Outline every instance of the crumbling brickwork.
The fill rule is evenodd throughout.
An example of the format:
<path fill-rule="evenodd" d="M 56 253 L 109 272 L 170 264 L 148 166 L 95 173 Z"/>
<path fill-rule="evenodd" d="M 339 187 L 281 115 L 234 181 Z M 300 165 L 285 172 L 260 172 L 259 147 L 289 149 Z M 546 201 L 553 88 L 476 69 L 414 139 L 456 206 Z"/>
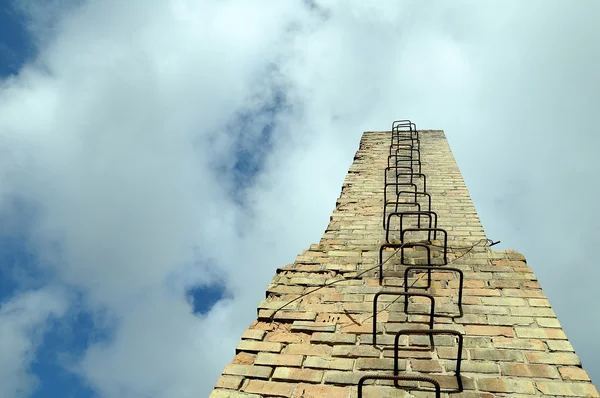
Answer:
<path fill-rule="evenodd" d="M 377 292 L 404 292 L 404 268 L 399 259 L 403 255 L 410 264 L 422 264 L 427 255 L 423 247 L 406 248 L 403 254 L 390 248 L 383 252 L 384 279 L 380 285 L 378 267 L 380 245 L 385 242 L 385 232 L 382 227 L 384 170 L 387 166 L 391 132 L 368 132 L 363 135 L 358 152 L 345 180 L 329 224 L 321 240 L 297 257 L 294 263 L 278 269 L 266 293 L 266 299 L 259 304 L 257 318 L 244 333 L 231 363 L 225 367 L 210 397 L 313 397 L 344 398 L 357 397 L 359 378 L 368 375 L 393 375 L 395 334 L 400 330 L 428 329 L 428 297 L 411 297 L 406 308 L 403 296 L 383 295 L 378 297 L 376 332 L 377 345 L 373 345 L 373 301 Z M 599 396 L 561 327 L 538 281 L 522 255 L 513 251 L 495 251 L 488 247 L 486 237 L 461 175 L 442 131 L 420 131 L 421 166 L 432 202 L 431 207 L 438 215 L 438 226 L 448 232 L 448 264 L 431 273 L 431 286 L 427 289 L 427 272 L 409 274 L 408 291 L 427 293 L 435 298 L 434 329 L 458 331 L 463 337 L 462 359 L 460 363 L 462 388 L 461 392 L 456 377 L 458 341 L 454 335 L 435 335 L 433 343 L 425 336 L 400 336 L 398 361 L 399 375 L 429 376 L 439 383 L 443 396 L 477 397 L 580 396 Z M 362 391 L 365 397 L 434 396 L 430 385 L 423 382 L 401 382 L 405 389 L 395 388 L 390 380 L 368 381 Z M 459 273 L 446 271 L 444 267 L 452 267 L 463 271 L 462 317 L 458 303 Z M 440 260 L 443 241 L 439 235 L 432 243 L 433 257 Z"/>

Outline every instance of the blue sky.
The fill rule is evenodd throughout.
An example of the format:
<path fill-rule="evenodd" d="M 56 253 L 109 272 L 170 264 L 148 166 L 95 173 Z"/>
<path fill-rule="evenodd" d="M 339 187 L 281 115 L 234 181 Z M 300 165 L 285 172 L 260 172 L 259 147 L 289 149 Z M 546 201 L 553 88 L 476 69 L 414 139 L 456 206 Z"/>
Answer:
<path fill-rule="evenodd" d="M 276 268 L 289 263 L 310 244 L 320 240 L 363 131 L 388 129 L 390 120 L 410 118 L 420 127 L 444 129 L 489 238 L 502 241 L 501 247 L 522 251 L 535 271 L 576 350 L 593 379 L 600 377 L 599 349 L 593 344 L 600 329 L 600 313 L 580 314 L 581 303 L 593 301 L 597 271 L 590 264 L 600 215 L 595 104 L 600 103 L 600 53 L 596 46 L 598 2 L 582 1 L 577 9 L 568 2 L 431 2 L 372 2 L 337 0 L 270 2 L 259 0 L 235 1 L 14 1 L 0 6 L 0 347 L 0 395 L 9 397 L 193 397 L 207 395 L 224 365 L 232 359 L 239 336 L 252 321 Z"/>
<path fill-rule="evenodd" d="M 24 19 L 21 14 L 14 9 L 8 1 L 3 3 L 0 9 L 0 56 L 2 62 L 0 66 L 0 75 L 4 77 L 9 75 L 13 75 L 18 73 L 20 67 L 34 55 L 34 45 L 30 38 L 26 28 Z"/>

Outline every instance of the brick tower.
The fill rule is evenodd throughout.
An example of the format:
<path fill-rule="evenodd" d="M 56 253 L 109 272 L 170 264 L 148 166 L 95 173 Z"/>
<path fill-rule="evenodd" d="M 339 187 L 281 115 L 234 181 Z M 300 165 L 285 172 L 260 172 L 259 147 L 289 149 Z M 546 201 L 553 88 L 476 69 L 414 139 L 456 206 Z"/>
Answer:
<path fill-rule="evenodd" d="M 278 269 L 266 292 L 266 299 L 259 304 L 257 320 L 244 332 L 232 363 L 226 366 L 210 397 L 288 397 L 301 398 L 403 397 L 456 396 L 465 397 L 526 396 L 599 396 L 575 353 L 525 258 L 515 251 L 492 251 L 443 131 L 417 130 L 413 122 L 399 121 L 387 132 L 365 132 L 343 185 L 342 192 L 321 241 L 299 255 L 294 263 Z"/>

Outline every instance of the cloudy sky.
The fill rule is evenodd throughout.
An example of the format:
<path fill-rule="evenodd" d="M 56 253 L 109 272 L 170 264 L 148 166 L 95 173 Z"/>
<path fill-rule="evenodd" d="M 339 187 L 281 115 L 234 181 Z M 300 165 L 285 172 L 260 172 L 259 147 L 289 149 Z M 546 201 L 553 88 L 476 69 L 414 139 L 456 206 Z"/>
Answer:
<path fill-rule="evenodd" d="M 256 316 L 256 307 L 274 273 L 322 235 L 363 131 L 388 129 L 393 119 L 411 118 L 419 127 L 445 130 L 489 238 L 503 241 L 499 247 L 522 251 L 537 274 L 570 339 L 594 380 L 600 378 L 600 317 L 595 295 L 600 272 L 594 247 L 599 234 L 600 151 L 597 112 L 600 101 L 600 1 L 493 1 L 205 0 L 1 0 L 0 9 L 0 397 L 198 397 L 207 395 L 224 365 L 232 359 L 239 336 Z"/>

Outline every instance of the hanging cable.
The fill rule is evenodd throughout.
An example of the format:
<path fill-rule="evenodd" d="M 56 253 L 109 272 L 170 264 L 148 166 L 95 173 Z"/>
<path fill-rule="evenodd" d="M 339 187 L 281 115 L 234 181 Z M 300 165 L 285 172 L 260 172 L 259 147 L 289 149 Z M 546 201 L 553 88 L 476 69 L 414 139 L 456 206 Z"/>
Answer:
<path fill-rule="evenodd" d="M 281 310 L 293 303 L 309 295 L 318 291 L 323 288 L 345 281 L 359 279 L 362 275 L 379 267 L 379 263 L 377 265 L 366 270 L 365 270 L 353 277 L 344 278 L 330 282 L 318 287 L 313 290 L 306 292 L 295 298 L 289 301 L 280 307 L 275 310 L 269 317 L 269 321 L 273 321 L 276 314 Z M 464 253 L 448 263 L 448 265 L 459 259 L 463 257 L 470 252 L 473 248 L 477 246 L 484 241 L 488 243 L 493 242 L 491 239 L 481 239 L 472 245 L 463 248 L 459 247 L 452 248 L 456 250 L 463 249 L 469 249 Z M 385 264 L 401 250 L 405 246 L 400 246 L 402 247 L 396 249 L 392 255 L 385 260 L 382 264 L 383 266 Z M 430 246 L 443 247 L 438 245 L 432 245 Z M 419 280 L 417 279 L 411 287 Z"/>

